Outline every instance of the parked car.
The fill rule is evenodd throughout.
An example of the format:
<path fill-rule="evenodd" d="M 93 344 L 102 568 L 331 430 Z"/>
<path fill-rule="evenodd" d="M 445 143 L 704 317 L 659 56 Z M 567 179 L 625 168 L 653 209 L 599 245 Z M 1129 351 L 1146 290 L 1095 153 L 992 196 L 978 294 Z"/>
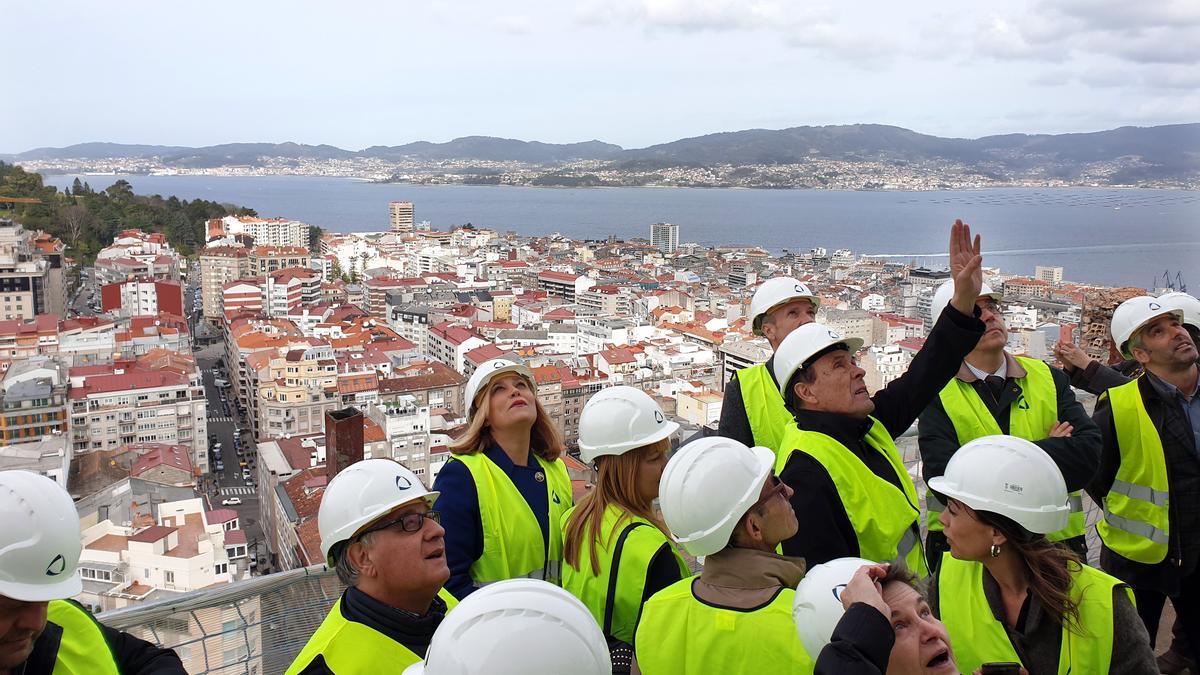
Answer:
<path fill-rule="evenodd" d="M 219 473 L 220 472 L 224 470 L 224 466 L 222 462 L 217 460 L 216 465 L 216 469 Z"/>
<path fill-rule="evenodd" d="M 221 504 L 227 506 L 236 505 L 242 505 L 242 500 L 238 497 L 233 497 L 222 500 Z"/>

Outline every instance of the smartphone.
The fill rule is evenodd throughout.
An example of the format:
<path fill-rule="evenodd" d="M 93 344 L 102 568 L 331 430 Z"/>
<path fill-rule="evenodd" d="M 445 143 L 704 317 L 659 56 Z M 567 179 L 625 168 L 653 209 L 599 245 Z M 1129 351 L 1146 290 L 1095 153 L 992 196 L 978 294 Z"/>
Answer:
<path fill-rule="evenodd" d="M 1015 662 L 993 662 L 982 664 L 981 671 L 982 675 L 1020 675 L 1021 665 Z"/>

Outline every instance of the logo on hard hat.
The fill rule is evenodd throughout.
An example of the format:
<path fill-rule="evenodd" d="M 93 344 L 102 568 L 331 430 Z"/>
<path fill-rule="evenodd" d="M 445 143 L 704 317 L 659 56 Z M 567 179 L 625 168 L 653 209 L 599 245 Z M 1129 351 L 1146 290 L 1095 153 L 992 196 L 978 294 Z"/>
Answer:
<path fill-rule="evenodd" d="M 840 597 L 842 593 L 849 584 L 839 584 L 830 589 L 835 599 L 839 602 L 842 602 Z"/>
<path fill-rule="evenodd" d="M 661 411 L 656 410 L 654 413 L 656 423 L 661 424 L 665 421 Z"/>
<path fill-rule="evenodd" d="M 1158 303 L 1154 302 L 1150 302 L 1148 306 L 1152 310 L 1156 311 L 1160 309 L 1161 309 L 1161 305 Z"/>
<path fill-rule="evenodd" d="M 397 488 L 403 491 L 408 489 L 412 487 L 412 483 L 405 476 L 401 475 L 396 475 L 395 481 Z"/>
<path fill-rule="evenodd" d="M 500 369 L 504 367 L 509 364 L 507 364 L 502 361 L 497 361 L 494 365 L 494 369 Z"/>
<path fill-rule="evenodd" d="M 1024 489 L 1022 485 L 1005 482 L 1003 488 L 1004 492 L 1011 492 L 1019 494 L 1023 493 Z"/>
<path fill-rule="evenodd" d="M 799 284 L 799 283 L 794 286 L 794 290 L 796 293 L 805 294 L 809 291 L 803 284 Z"/>
<path fill-rule="evenodd" d="M 46 576 L 56 576 L 62 574 L 65 570 L 65 557 L 59 553 L 50 563 L 46 569 Z"/>
<path fill-rule="evenodd" d="M 842 335 L 836 331 L 831 329 L 827 331 L 830 338 L 836 340 L 842 338 Z"/>

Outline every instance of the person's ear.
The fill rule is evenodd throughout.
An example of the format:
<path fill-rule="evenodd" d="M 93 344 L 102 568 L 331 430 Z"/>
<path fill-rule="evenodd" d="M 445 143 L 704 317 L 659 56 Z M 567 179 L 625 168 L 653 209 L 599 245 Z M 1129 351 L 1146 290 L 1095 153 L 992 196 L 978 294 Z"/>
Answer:
<path fill-rule="evenodd" d="M 814 392 L 811 384 L 803 381 L 798 381 L 793 387 L 793 392 L 798 400 L 806 407 L 817 402 L 817 397 Z"/>
<path fill-rule="evenodd" d="M 1150 354 L 1144 347 L 1134 347 L 1129 351 L 1134 360 L 1143 365 L 1148 364 L 1150 360 Z"/>
<path fill-rule="evenodd" d="M 364 542 L 360 540 L 352 543 L 347 551 L 347 556 L 350 562 L 360 577 L 374 577 L 376 574 L 375 564 L 371 557 L 370 547 Z"/>
<path fill-rule="evenodd" d="M 1002 546 L 1008 542 L 1007 538 L 1000 530 L 996 528 L 992 528 L 992 544 L 996 546 Z"/>

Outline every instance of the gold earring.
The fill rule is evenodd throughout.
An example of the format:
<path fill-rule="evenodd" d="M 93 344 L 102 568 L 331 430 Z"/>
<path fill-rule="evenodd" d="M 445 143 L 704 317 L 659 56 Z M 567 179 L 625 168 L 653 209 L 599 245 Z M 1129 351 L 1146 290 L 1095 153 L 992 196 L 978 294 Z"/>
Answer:
<path fill-rule="evenodd" d="M 990 550 L 990 555 L 994 558 L 1000 556 L 1000 546 L 997 544 L 992 544 Z"/>

